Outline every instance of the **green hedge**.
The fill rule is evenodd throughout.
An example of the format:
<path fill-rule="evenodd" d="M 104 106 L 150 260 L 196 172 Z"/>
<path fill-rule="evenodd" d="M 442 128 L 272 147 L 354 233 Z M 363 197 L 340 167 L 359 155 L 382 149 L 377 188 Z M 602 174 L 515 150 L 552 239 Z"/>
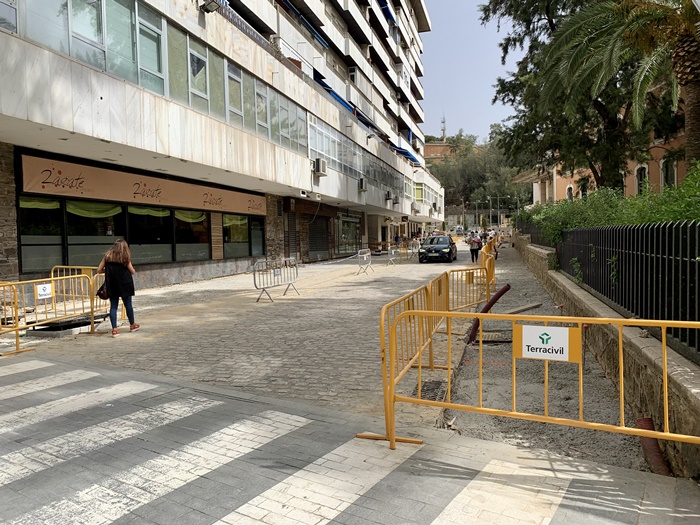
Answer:
<path fill-rule="evenodd" d="M 561 242 L 563 232 L 571 229 L 615 225 L 628 225 L 700 219 L 700 161 L 692 166 L 681 184 L 676 188 L 667 187 L 659 194 L 650 192 L 647 186 L 641 195 L 626 197 L 621 190 L 601 188 L 591 193 L 584 199 L 566 200 L 555 203 L 535 206 L 518 214 L 516 218 L 519 224 L 530 223 L 540 228 L 545 236 L 553 245 Z"/>

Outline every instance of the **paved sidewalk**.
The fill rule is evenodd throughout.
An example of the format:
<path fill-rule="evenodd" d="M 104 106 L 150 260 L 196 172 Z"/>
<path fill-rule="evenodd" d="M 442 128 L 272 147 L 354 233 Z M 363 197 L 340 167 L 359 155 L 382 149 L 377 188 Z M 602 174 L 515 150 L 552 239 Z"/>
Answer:
<path fill-rule="evenodd" d="M 224 523 L 452 524 L 695 524 L 700 522 L 700 491 L 694 482 L 566 458 L 546 451 L 479 440 L 432 428 L 423 414 L 398 419 L 398 434 L 424 438 L 424 446 L 401 444 L 391 452 L 386 442 L 354 439 L 356 432 L 383 432 L 378 321 L 381 306 L 468 259 L 465 248 L 454 265 L 406 263 L 386 266 L 386 259 L 374 259 L 375 273 L 357 275 L 357 261 L 302 267 L 296 293 L 281 297 L 284 288 L 270 291 L 275 301 L 256 300 L 251 274 L 139 292 L 134 304 L 142 331 L 113 339 L 106 335 L 82 335 L 41 342 L 36 351 L 0 359 L 0 522 L 19 524 L 149 524 L 178 525 Z"/>

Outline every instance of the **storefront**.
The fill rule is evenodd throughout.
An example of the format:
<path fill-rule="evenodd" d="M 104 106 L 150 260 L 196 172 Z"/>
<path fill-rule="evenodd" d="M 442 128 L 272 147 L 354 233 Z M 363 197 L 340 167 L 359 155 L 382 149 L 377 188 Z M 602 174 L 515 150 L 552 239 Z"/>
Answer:
<path fill-rule="evenodd" d="M 251 258 L 265 255 L 265 231 L 266 197 L 159 177 L 133 171 L 119 171 L 110 166 L 104 167 L 22 152 L 15 158 L 20 174 L 17 185 L 19 262 L 21 274 L 45 274 L 55 265 L 96 266 L 104 253 L 118 237 L 130 243 L 134 265 L 162 265 Z"/>

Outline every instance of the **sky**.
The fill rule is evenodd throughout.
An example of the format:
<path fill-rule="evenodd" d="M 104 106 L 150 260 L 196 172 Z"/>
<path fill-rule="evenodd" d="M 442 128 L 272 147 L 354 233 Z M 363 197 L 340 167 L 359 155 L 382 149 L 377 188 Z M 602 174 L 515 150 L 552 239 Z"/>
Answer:
<path fill-rule="evenodd" d="M 500 76 L 507 77 L 507 72 L 515 70 L 515 63 L 520 53 L 509 59 L 505 66 L 501 65 L 501 52 L 498 45 L 505 34 L 503 27 L 499 34 L 495 21 L 483 26 L 479 20 L 478 6 L 486 0 L 425 0 L 432 26 L 431 32 L 421 34 L 424 46 L 423 61 L 426 75 L 420 79 L 425 91 L 425 99 L 421 103 L 425 113 L 425 122 L 420 127 L 426 135 L 441 136 L 441 118 L 445 116 L 447 136 L 456 135 L 461 128 L 467 134 L 477 135 L 480 143 L 487 141 L 491 123 L 498 123 L 513 114 L 512 108 L 500 104 L 492 105 L 496 80 Z"/>

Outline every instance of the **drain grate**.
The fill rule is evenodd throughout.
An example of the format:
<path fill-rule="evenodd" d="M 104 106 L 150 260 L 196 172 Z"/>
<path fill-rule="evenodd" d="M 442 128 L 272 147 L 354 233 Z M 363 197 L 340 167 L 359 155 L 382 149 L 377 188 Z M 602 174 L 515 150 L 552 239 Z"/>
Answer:
<path fill-rule="evenodd" d="M 423 381 L 421 388 L 421 399 L 436 401 L 444 401 L 447 390 L 447 382 L 440 380 L 431 380 L 429 381 Z M 418 386 L 416 386 L 412 394 L 413 397 L 418 397 Z"/>
<path fill-rule="evenodd" d="M 512 342 L 512 332 L 483 332 L 483 341 L 498 342 Z"/>

